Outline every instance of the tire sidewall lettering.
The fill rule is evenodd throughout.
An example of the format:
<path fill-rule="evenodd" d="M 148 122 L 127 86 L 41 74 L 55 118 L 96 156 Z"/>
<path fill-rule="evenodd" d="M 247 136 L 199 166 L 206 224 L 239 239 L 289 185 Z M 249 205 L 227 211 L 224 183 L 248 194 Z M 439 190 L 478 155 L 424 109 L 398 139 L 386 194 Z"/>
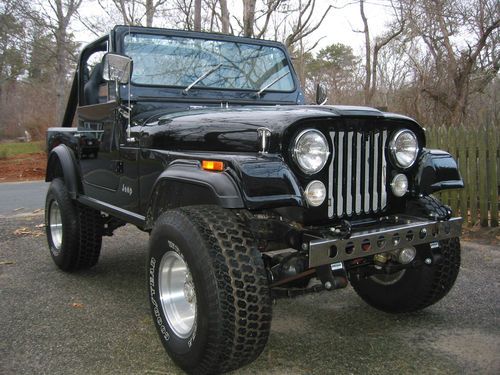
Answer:
<path fill-rule="evenodd" d="M 196 311 L 195 326 L 189 337 L 183 340 L 174 334 L 166 325 L 171 338 L 168 342 L 163 338 L 156 322 L 156 327 L 160 334 L 161 342 L 175 363 L 188 373 L 219 373 L 233 370 L 254 360 L 262 351 L 269 335 L 272 306 L 268 289 L 263 286 L 267 280 L 261 253 L 254 247 L 254 238 L 242 228 L 244 224 L 231 211 L 214 206 L 201 206 L 173 209 L 163 213 L 157 218 L 151 233 L 149 251 L 149 266 L 153 271 L 153 279 L 150 283 L 154 291 L 152 298 L 157 304 L 150 303 L 155 320 L 154 307 L 158 307 L 163 321 L 167 322 L 160 297 L 164 288 L 163 283 L 170 278 L 169 274 L 182 258 L 189 268 L 196 293 Z M 239 318 L 238 309 L 245 308 L 256 313 L 247 319 Z M 184 278 L 171 278 L 176 283 L 174 288 L 166 287 L 169 293 L 173 291 L 179 292 Z M 228 234 L 234 235 L 235 241 L 244 245 L 245 250 L 223 240 Z M 240 301 L 251 303 L 251 307 L 242 305 Z M 249 291 L 243 295 L 237 292 L 241 290 Z M 248 274 L 254 274 L 254 278 L 244 277 Z M 250 271 L 245 265 L 252 262 Z M 166 306 L 165 312 L 170 313 L 170 308 Z M 235 282 L 241 279 L 242 285 Z"/>
<path fill-rule="evenodd" d="M 148 265 L 149 270 L 148 273 L 149 295 L 153 315 L 153 319 L 158 330 L 161 338 L 168 350 L 171 350 L 180 353 L 184 353 L 190 351 L 195 343 L 196 336 L 198 328 L 197 325 L 197 317 L 195 320 L 192 334 L 186 338 L 180 338 L 174 333 L 168 324 L 165 313 L 163 310 L 158 290 L 158 284 L 159 272 L 158 267 L 164 254 L 170 251 L 174 251 L 185 260 L 185 258 L 178 245 L 173 241 L 169 239 L 166 242 L 167 246 L 164 246 L 162 250 L 154 252 L 150 255 Z"/>
<path fill-rule="evenodd" d="M 151 256 L 149 264 L 149 277 L 150 299 L 155 319 L 154 320 L 158 328 L 163 339 L 168 342 L 170 339 L 170 335 L 165 326 L 159 306 L 155 298 L 157 294 L 156 292 L 155 285 L 156 285 L 155 281 L 156 259 Z"/>

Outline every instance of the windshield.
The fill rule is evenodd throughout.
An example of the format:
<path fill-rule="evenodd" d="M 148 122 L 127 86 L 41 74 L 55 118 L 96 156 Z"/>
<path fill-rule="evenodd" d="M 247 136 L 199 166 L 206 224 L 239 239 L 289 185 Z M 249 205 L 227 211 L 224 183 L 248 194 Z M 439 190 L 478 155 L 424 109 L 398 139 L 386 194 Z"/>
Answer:
<path fill-rule="evenodd" d="M 262 88 L 286 73 L 286 76 L 276 81 L 267 91 L 290 91 L 294 90 L 294 84 L 286 56 L 280 48 L 252 44 L 213 40 L 131 33 L 124 37 L 124 53 L 133 59 L 133 68 L 132 83 L 146 85 L 187 87 L 207 72 L 221 64 L 217 69 L 195 84 L 196 88 L 202 87 L 221 89 L 241 89 L 258 91 Z"/>

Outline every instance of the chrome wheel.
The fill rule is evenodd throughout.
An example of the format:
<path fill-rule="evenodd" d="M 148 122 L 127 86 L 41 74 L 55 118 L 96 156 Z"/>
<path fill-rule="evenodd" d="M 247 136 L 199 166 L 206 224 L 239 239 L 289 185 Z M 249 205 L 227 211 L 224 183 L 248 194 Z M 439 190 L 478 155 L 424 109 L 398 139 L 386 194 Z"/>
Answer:
<path fill-rule="evenodd" d="M 400 271 L 392 274 L 379 274 L 373 275 L 372 274 L 371 279 L 375 282 L 382 285 L 391 285 L 397 283 L 404 276 L 406 269 L 405 271 L 404 269 Z"/>
<path fill-rule="evenodd" d="M 190 336 L 194 330 L 195 326 L 197 308 L 196 305 L 196 293 L 191 274 L 187 265 L 183 258 L 176 251 L 167 251 L 162 258 L 159 269 L 159 290 L 162 307 L 169 325 L 176 335 L 181 338 L 186 338 Z"/>
<path fill-rule="evenodd" d="M 63 232 L 62 223 L 61 212 L 57 201 L 53 200 L 50 204 L 49 209 L 49 224 L 51 237 L 54 249 L 54 253 L 57 255 L 61 249 Z"/>

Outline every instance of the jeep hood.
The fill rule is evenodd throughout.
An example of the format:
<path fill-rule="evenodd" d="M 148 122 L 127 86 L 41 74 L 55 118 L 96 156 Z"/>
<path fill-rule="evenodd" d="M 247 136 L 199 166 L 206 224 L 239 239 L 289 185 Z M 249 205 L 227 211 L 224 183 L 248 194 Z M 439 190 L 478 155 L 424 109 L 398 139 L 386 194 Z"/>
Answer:
<path fill-rule="evenodd" d="M 264 127 L 271 131 L 271 138 L 270 151 L 279 151 L 281 143 L 287 138 L 285 133 L 297 123 L 307 121 L 322 120 L 313 126 L 321 127 L 323 123 L 346 118 L 372 118 L 376 121 L 370 124 L 376 125 L 387 120 L 411 121 L 414 126 L 419 126 L 411 119 L 404 116 L 382 112 L 376 109 L 367 107 L 341 106 L 294 106 L 251 106 L 228 108 L 208 108 L 178 111 L 161 111 L 147 117 L 143 113 L 141 117 L 145 120 L 135 119 L 136 125 L 142 126 L 143 134 L 148 141 L 144 146 L 160 149 L 180 150 L 221 151 L 259 151 L 259 142 L 257 129 Z"/>

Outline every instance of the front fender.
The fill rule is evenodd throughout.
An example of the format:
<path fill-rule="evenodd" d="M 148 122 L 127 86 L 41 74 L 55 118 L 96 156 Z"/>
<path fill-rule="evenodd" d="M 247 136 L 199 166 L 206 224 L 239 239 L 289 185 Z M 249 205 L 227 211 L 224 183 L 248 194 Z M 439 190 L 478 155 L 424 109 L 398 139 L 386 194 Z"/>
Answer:
<path fill-rule="evenodd" d="M 436 150 L 424 149 L 418 161 L 418 168 L 415 177 L 415 186 L 417 190 L 417 193 L 427 195 L 440 190 L 464 188 L 464 184 L 462 179 L 456 162 L 452 156 L 448 153 L 440 150 Z"/>
<path fill-rule="evenodd" d="M 201 169 L 199 161 L 185 160 L 172 163 L 157 179 L 154 185 L 150 197 L 146 217 L 146 226 L 151 227 L 157 217 L 166 210 L 190 205 L 196 205 L 211 204 L 220 206 L 226 208 L 243 208 L 244 206 L 239 190 L 233 178 L 226 172 L 209 172 Z"/>
<path fill-rule="evenodd" d="M 255 159 L 237 162 L 234 166 L 239 178 L 244 201 L 247 208 L 252 209 L 260 209 L 296 206 L 301 207 L 305 206 L 300 185 L 296 177 L 283 160 L 278 157 L 267 155 Z"/>
<path fill-rule="evenodd" d="M 151 227 L 156 219 L 166 210 L 190 205 L 199 205 L 210 204 L 233 209 L 245 208 L 251 210 L 296 206 L 301 207 L 305 206 L 300 186 L 294 175 L 282 160 L 277 157 L 268 156 L 264 157 L 235 158 L 227 161 L 227 169 L 223 172 L 212 172 L 201 169 L 199 160 L 179 160 L 171 164 L 157 179 L 153 187 L 146 212 L 147 227 Z"/>
<path fill-rule="evenodd" d="M 45 181 L 49 182 L 58 177 L 63 177 L 66 187 L 69 192 L 72 199 L 76 199 L 80 190 L 80 186 L 78 176 L 78 172 L 76 159 L 72 150 L 64 144 L 61 144 L 51 150 L 48 158 Z"/>

